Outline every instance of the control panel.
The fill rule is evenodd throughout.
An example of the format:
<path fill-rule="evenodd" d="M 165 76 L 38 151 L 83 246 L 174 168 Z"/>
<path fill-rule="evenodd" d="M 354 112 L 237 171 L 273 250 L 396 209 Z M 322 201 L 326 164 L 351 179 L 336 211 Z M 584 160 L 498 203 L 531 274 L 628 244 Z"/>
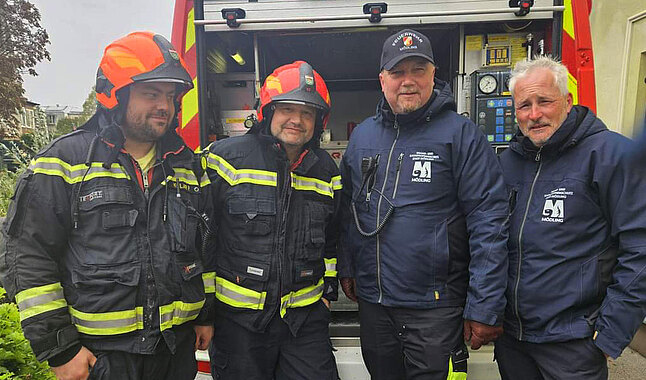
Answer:
<path fill-rule="evenodd" d="M 476 123 L 492 145 L 507 145 L 518 129 L 514 111 L 513 100 L 509 91 L 509 87 L 510 69 L 481 69 L 474 71 L 471 75 L 471 119 Z"/>

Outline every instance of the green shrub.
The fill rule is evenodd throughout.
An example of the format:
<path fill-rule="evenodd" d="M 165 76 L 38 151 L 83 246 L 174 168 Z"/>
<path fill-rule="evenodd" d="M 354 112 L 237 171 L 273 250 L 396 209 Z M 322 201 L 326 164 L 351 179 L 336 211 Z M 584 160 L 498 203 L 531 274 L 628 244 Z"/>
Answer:
<path fill-rule="evenodd" d="M 24 337 L 21 329 L 18 310 L 16 305 L 8 301 L 5 296 L 6 292 L 3 288 L 0 288 L 0 380 L 57 380 L 46 363 L 41 363 L 37 361 L 28 342 Z"/>

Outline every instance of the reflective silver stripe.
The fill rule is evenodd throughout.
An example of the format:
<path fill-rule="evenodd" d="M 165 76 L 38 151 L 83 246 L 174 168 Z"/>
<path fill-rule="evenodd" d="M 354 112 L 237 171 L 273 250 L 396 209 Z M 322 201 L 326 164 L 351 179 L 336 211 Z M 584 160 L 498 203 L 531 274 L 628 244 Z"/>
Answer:
<path fill-rule="evenodd" d="M 198 185 L 198 181 L 196 176 L 195 175 L 191 170 L 183 168 L 173 168 L 174 172 L 175 172 L 174 176 L 176 179 L 189 184 L 192 185 Z"/>
<path fill-rule="evenodd" d="M 138 323 L 143 323 L 143 315 L 137 314 L 133 317 L 126 318 L 110 320 L 85 320 L 81 319 L 74 315 L 72 315 L 72 321 L 74 324 L 90 328 L 101 329 L 117 328 L 125 326 L 129 326 L 134 325 Z"/>
<path fill-rule="evenodd" d="M 237 169 L 235 168 L 225 160 L 219 156 L 209 152 L 207 159 L 207 167 L 214 170 L 226 181 L 232 186 L 242 183 L 250 183 L 260 185 L 273 186 L 277 186 L 277 175 L 275 172 L 252 169 Z"/>
<path fill-rule="evenodd" d="M 94 162 L 90 164 L 90 169 L 84 164 L 71 165 L 63 160 L 53 157 L 40 157 L 31 161 L 30 168 L 35 173 L 61 177 L 67 182 L 71 184 L 77 183 L 84 179 L 88 180 L 99 177 L 108 177 L 129 179 L 130 177 L 122 167 L 117 163 L 113 164 L 109 169 L 104 169 L 101 162 Z"/>
<path fill-rule="evenodd" d="M 181 319 L 187 319 L 196 316 L 201 312 L 201 308 L 193 310 L 184 310 L 175 308 L 172 312 L 165 313 L 160 316 L 160 320 L 163 324 L 171 321 L 176 318 Z"/>
<path fill-rule="evenodd" d="M 342 188 L 341 176 L 336 176 L 332 178 L 332 184 L 333 190 L 341 190 Z"/>
<path fill-rule="evenodd" d="M 26 310 L 30 308 L 46 304 L 46 303 L 58 300 L 64 299 L 64 294 L 62 289 L 49 293 L 35 296 L 22 301 L 17 303 L 20 310 Z"/>
<path fill-rule="evenodd" d="M 292 187 L 297 190 L 314 191 L 320 194 L 328 196 L 334 198 L 334 193 L 333 186 L 332 182 L 326 182 L 320 179 L 300 176 L 291 173 L 292 181 Z"/>
<path fill-rule="evenodd" d="M 337 273 L 337 264 L 336 259 L 325 259 L 325 276 L 328 277 L 336 277 Z"/>
<path fill-rule="evenodd" d="M 231 306 L 242 308 L 247 308 L 257 310 L 263 310 L 266 298 L 266 292 L 259 292 L 248 289 L 232 283 L 225 279 L 220 277 L 216 277 L 216 298 L 221 301 Z"/>
<path fill-rule="evenodd" d="M 282 318 L 286 313 L 287 308 L 301 307 L 313 304 L 320 299 L 323 293 L 324 285 L 324 280 L 322 277 L 316 285 L 304 288 L 295 292 L 291 292 L 281 298 L 281 308 L 280 312 Z"/>

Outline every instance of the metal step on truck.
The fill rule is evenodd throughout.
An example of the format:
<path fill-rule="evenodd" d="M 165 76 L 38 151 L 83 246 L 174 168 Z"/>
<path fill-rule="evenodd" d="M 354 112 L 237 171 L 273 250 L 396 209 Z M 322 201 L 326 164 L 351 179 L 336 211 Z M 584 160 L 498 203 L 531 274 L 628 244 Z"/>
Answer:
<path fill-rule="evenodd" d="M 437 67 L 436 76 L 450 84 L 460 113 L 472 119 L 480 128 L 496 151 L 504 150 L 517 128 L 513 103 L 508 87 L 509 72 L 516 62 L 545 54 L 561 59 L 569 69 L 569 89 L 576 103 L 583 104 L 595 110 L 594 66 L 588 19 L 593 0 L 394 0 L 382 2 L 369 2 L 353 0 L 176 0 L 172 36 L 172 42 L 186 61 L 196 86 L 183 98 L 178 132 L 192 149 L 204 149 L 211 141 L 246 133 L 246 120 L 256 112 L 260 87 L 266 78 L 276 67 L 298 60 L 307 61 L 324 77 L 329 89 L 333 105 L 327 131 L 322 137 L 322 145 L 337 162 L 341 159 L 353 127 L 374 113 L 376 105 L 382 95 L 378 78 L 381 47 L 386 37 L 403 28 L 414 28 L 431 38 Z M 356 304 L 341 296 L 332 306 L 333 320 L 330 329 L 341 379 L 370 379 L 360 354 L 358 317 Z M 490 346 L 470 354 L 469 379 L 499 379 Z M 208 354 L 198 351 L 200 378 L 209 379 Z"/>

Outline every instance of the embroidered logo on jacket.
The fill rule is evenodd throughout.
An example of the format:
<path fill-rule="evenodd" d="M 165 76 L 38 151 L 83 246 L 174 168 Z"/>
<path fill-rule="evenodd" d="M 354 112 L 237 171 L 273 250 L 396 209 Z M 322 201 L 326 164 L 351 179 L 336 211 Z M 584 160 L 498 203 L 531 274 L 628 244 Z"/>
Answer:
<path fill-rule="evenodd" d="M 101 190 L 97 190 L 99 191 L 94 191 L 86 195 L 81 196 L 78 200 L 82 203 L 86 202 L 90 202 L 96 199 L 100 199 L 103 198 L 103 191 Z"/>
<path fill-rule="evenodd" d="M 432 174 L 432 167 L 431 163 L 434 161 L 439 160 L 439 156 L 432 152 L 416 152 L 409 155 L 413 162 L 413 167 L 411 179 L 411 182 L 423 182 L 427 183 L 431 182 Z"/>
<path fill-rule="evenodd" d="M 565 216 L 565 201 L 567 197 L 573 195 L 573 191 L 568 191 L 564 188 L 558 188 L 553 190 L 549 193 L 544 195 L 545 203 L 543 208 L 541 221 L 555 223 L 563 223 Z"/>

